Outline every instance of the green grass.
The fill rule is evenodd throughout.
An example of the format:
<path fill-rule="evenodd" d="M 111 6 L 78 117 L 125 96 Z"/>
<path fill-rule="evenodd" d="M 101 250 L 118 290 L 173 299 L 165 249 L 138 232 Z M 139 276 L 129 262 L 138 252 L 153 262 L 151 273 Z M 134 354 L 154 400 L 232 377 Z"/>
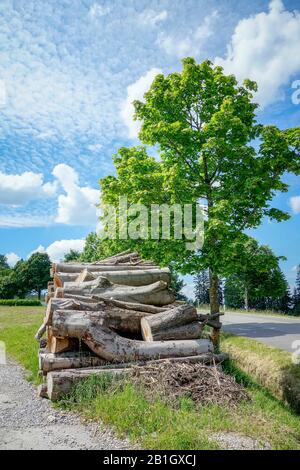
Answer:
<path fill-rule="evenodd" d="M 0 306 L 0 340 L 5 342 L 6 351 L 8 355 L 22 364 L 27 369 L 27 379 L 38 383 L 38 357 L 37 355 L 39 346 L 38 342 L 34 339 L 34 335 L 38 328 L 42 322 L 44 307 L 8 307 Z"/>
<path fill-rule="evenodd" d="M 40 306 L 42 305 L 40 300 L 36 299 L 0 299 L 0 306 Z"/>
<path fill-rule="evenodd" d="M 129 382 L 117 380 L 117 384 L 109 372 L 105 377 L 94 376 L 75 386 L 66 400 L 60 402 L 60 406 L 79 412 L 89 419 L 100 420 L 106 424 L 112 425 L 120 437 L 127 436 L 143 448 L 161 450 L 168 449 L 173 450 L 218 449 L 218 444 L 208 438 L 213 432 L 233 432 L 256 438 L 261 444 L 268 442 L 273 449 L 300 449 L 300 420 L 291 410 L 262 387 L 257 384 L 231 363 L 226 366 L 235 375 L 237 380 L 243 382 L 247 388 L 251 398 L 251 402 L 244 402 L 235 407 L 228 407 L 212 405 L 198 406 L 189 398 L 182 399 L 175 406 L 159 397 L 147 401 L 142 389 L 138 389 Z"/>
<path fill-rule="evenodd" d="M 267 389 L 278 398 L 290 404 L 291 407 L 300 413 L 300 364 L 293 364 L 291 354 L 285 351 L 277 349 L 259 342 L 253 339 L 234 335 L 226 332 L 222 332 L 221 339 L 221 348 L 224 352 L 228 352 L 237 366 L 250 375 L 261 385 Z"/>

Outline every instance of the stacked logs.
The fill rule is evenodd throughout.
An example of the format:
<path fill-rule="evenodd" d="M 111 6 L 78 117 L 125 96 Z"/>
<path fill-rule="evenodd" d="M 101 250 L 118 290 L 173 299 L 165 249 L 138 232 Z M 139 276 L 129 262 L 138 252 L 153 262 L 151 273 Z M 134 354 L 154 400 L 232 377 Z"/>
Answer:
<path fill-rule="evenodd" d="M 223 358 L 212 354 L 212 345 L 209 339 L 200 339 L 205 324 L 220 329 L 219 319 L 206 315 L 198 315 L 196 309 L 191 305 L 176 301 L 174 294 L 170 288 L 171 276 L 168 268 L 161 269 L 149 261 L 142 261 L 137 253 L 125 252 L 95 263 L 61 263 L 53 264 L 51 271 L 53 282 L 49 283 L 46 299 L 47 304 L 43 323 L 35 335 L 41 346 L 39 357 L 40 370 L 46 381 L 40 388 L 40 395 L 47 396 L 54 401 L 67 392 L 73 384 L 92 374 L 101 374 L 109 369 L 113 374 L 126 373 L 132 365 L 140 364 L 146 361 L 160 361 L 167 358 L 174 361 L 189 360 L 203 362 L 217 361 Z M 46 333 L 47 341 L 42 338 Z"/>

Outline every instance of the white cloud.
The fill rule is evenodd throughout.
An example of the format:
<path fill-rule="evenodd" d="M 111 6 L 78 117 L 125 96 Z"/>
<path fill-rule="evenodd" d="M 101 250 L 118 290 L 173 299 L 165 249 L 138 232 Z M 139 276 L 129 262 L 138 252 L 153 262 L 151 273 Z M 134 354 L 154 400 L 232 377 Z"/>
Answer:
<path fill-rule="evenodd" d="M 55 166 L 52 174 L 56 177 L 66 194 L 59 195 L 58 200 L 58 211 L 54 222 L 73 225 L 96 225 L 97 221 L 97 210 L 95 205 L 99 203 L 100 191 L 89 187 L 79 187 L 79 180 L 77 172 L 71 167 L 65 164 L 60 164 Z"/>
<path fill-rule="evenodd" d="M 298 268 L 298 266 L 296 265 L 294 266 L 293 266 L 291 270 L 292 272 L 296 272 Z"/>
<path fill-rule="evenodd" d="M 97 3 L 95 3 L 90 7 L 89 14 L 92 18 L 102 17 L 110 13 L 111 10 L 110 9 L 108 6 Z"/>
<path fill-rule="evenodd" d="M 300 213 L 300 196 L 294 196 L 289 199 L 290 205 L 294 213 L 296 214 Z"/>
<path fill-rule="evenodd" d="M 285 11 L 282 0 L 274 0 L 270 2 L 268 12 L 262 12 L 239 21 L 228 46 L 225 59 L 217 57 L 214 62 L 224 67 L 225 72 L 235 74 L 240 81 L 247 78 L 257 81 L 259 87 L 256 99 L 261 105 L 265 106 L 277 100 L 282 98 L 282 86 L 288 84 L 292 76 L 300 70 L 300 11 Z"/>
<path fill-rule="evenodd" d="M 12 206 L 17 206 L 39 198 L 52 196 L 61 187 L 65 194 L 59 194 L 57 200 L 57 213 L 46 216 L 41 216 L 32 212 L 27 213 L 23 211 L 10 210 L 0 215 L 0 226 L 5 227 L 30 227 L 47 226 L 55 223 L 59 223 L 71 225 L 97 225 L 97 209 L 95 205 L 99 203 L 100 191 L 87 186 L 80 186 L 78 173 L 70 166 L 65 164 L 60 164 L 55 166 L 52 173 L 55 178 L 53 182 L 43 184 L 43 175 L 29 172 L 26 172 L 21 175 L 7 175 L 0 172 L 0 203 Z"/>
<path fill-rule="evenodd" d="M 147 9 L 138 15 L 138 21 L 143 25 L 150 27 L 154 27 L 158 25 L 159 23 L 163 22 L 167 19 L 168 15 L 167 11 L 165 10 L 158 12 L 154 10 L 150 9 Z"/>
<path fill-rule="evenodd" d="M 156 75 L 162 73 L 161 69 L 153 68 L 146 73 L 146 74 L 142 76 L 135 82 L 127 87 L 127 98 L 122 104 L 121 112 L 121 116 L 125 124 L 128 128 L 129 133 L 129 137 L 133 139 L 137 138 L 140 128 L 140 123 L 133 120 L 134 112 L 133 100 L 143 100 L 143 97 L 146 91 L 148 91 Z"/>
<path fill-rule="evenodd" d="M 85 239 L 71 239 L 67 240 L 59 240 L 54 242 L 47 247 L 45 251 L 47 252 L 52 262 L 57 262 L 63 259 L 65 254 L 69 252 L 72 249 L 81 252 L 83 251 L 85 243 Z"/>
<path fill-rule="evenodd" d="M 63 259 L 65 254 L 72 250 L 82 252 L 84 248 L 85 244 L 85 239 L 68 239 L 66 240 L 57 240 L 51 244 L 46 248 L 42 245 L 40 245 L 29 253 L 26 258 L 29 259 L 32 254 L 37 253 L 47 253 L 51 261 L 55 262 L 59 262 Z M 10 253 L 6 255 L 8 262 L 12 267 L 20 258 L 16 253 Z M 15 263 L 11 265 L 10 263 Z"/>
<path fill-rule="evenodd" d="M 14 267 L 17 262 L 21 259 L 16 253 L 12 252 L 10 252 L 5 255 L 8 263 L 10 267 Z"/>
<path fill-rule="evenodd" d="M 99 143 L 95 143 L 97 144 L 92 144 L 88 145 L 88 149 L 92 152 L 96 152 L 102 149 L 103 147 L 103 145 Z"/>
<path fill-rule="evenodd" d="M 53 196 L 56 190 L 56 184 L 44 183 L 42 173 L 25 172 L 21 174 L 7 174 L 0 172 L 0 204 L 12 205 L 16 206 L 19 205 L 23 205 L 35 199 Z"/>
<path fill-rule="evenodd" d="M 0 107 L 5 106 L 6 102 L 6 87 L 5 82 L 4 80 L 0 80 Z"/>
<path fill-rule="evenodd" d="M 180 38 L 174 35 L 168 35 L 164 33 L 160 34 L 157 40 L 157 45 L 163 49 L 167 54 L 177 56 L 175 57 L 182 58 L 188 55 L 197 55 L 200 51 L 207 39 L 208 39 L 213 35 L 214 31 L 214 26 L 215 20 L 218 16 L 217 10 L 206 16 L 202 22 L 196 30 L 191 32 L 184 38 Z"/>

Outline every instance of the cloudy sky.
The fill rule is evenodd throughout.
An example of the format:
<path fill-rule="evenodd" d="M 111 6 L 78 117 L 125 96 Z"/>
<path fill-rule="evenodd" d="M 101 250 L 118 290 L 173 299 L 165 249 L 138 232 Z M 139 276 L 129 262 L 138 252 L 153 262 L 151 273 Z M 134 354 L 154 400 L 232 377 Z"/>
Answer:
<path fill-rule="evenodd" d="M 192 56 L 201 61 L 207 58 L 223 66 L 226 72 L 236 74 L 239 79 L 250 78 L 258 81 L 259 89 L 256 99 L 260 104 L 259 119 L 264 123 L 276 124 L 282 128 L 300 124 L 300 0 L 247 1 L 216 0 L 60 0 L 1 0 L 0 15 L 0 253 L 8 254 L 10 264 L 36 250 L 46 250 L 53 259 L 59 259 L 69 248 L 82 249 L 84 236 L 96 227 L 97 217 L 95 205 L 99 199 L 98 179 L 113 172 L 111 157 L 121 145 L 137 144 L 138 123 L 132 121 L 132 100 L 142 97 L 156 74 L 180 70 L 182 57 Z M 291 214 L 291 220 L 280 224 L 264 222 L 254 235 L 263 243 L 269 243 L 276 253 L 289 258 L 282 266 L 291 284 L 294 280 L 296 264 L 300 262 L 300 177 L 286 176 L 290 186 L 289 192 L 276 198 L 277 205 Z"/>

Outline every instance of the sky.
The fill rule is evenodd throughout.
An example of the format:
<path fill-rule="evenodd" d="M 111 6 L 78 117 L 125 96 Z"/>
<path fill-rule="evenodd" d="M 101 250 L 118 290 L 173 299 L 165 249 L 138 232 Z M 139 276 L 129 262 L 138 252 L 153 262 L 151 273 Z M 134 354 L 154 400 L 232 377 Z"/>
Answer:
<path fill-rule="evenodd" d="M 0 253 L 6 254 L 11 265 L 35 251 L 47 251 L 52 260 L 60 260 L 69 249 L 83 250 L 85 236 L 97 227 L 97 205 L 100 197 L 98 179 L 114 173 L 112 157 L 120 146 L 138 145 L 139 122 L 133 121 L 132 100 L 142 98 L 157 73 L 168 73 L 181 70 L 181 58 L 192 55 L 199 63 L 206 59 L 223 66 L 226 73 L 234 73 L 240 81 L 247 77 L 257 81 L 259 89 L 255 99 L 260 105 L 258 116 L 260 122 L 285 128 L 300 125 L 300 0 L 246 1 L 216 0 L 62 0 L 1 0 L 0 7 Z M 260 228 L 251 233 L 262 243 L 270 245 L 276 254 L 288 258 L 281 265 L 289 282 L 293 286 L 296 266 L 300 261 L 300 176 L 286 175 L 285 179 L 290 185 L 289 192 L 275 197 L 274 205 L 290 213 L 291 219 L 280 224 L 264 220 Z M 189 276 L 185 293 L 191 296 L 193 287 Z"/>

